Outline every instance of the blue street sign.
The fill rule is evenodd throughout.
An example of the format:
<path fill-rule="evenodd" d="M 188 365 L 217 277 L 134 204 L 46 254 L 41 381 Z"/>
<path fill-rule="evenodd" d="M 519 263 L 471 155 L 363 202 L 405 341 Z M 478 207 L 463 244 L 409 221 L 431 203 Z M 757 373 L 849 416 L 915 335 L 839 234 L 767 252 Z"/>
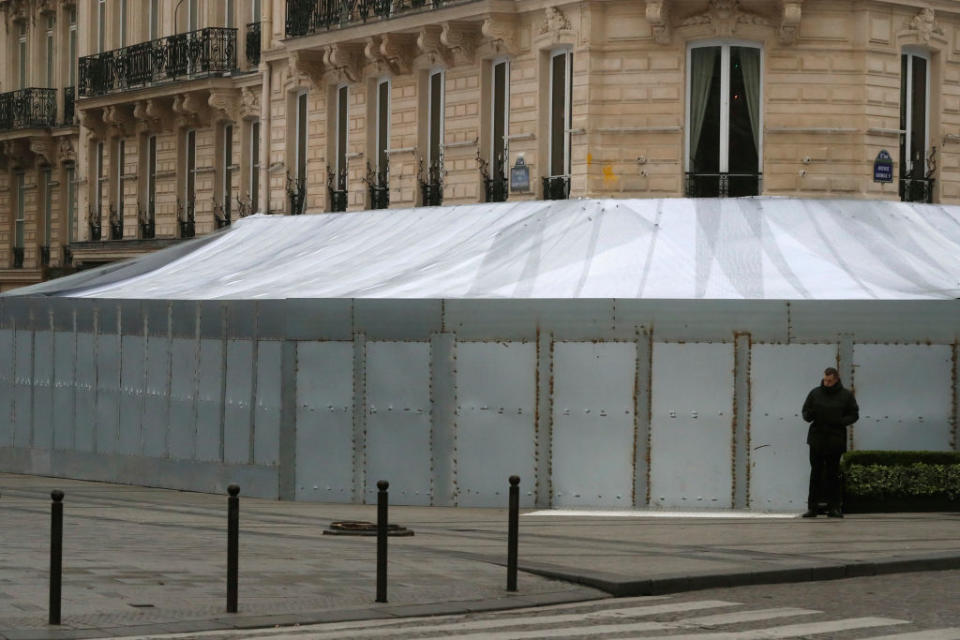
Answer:
<path fill-rule="evenodd" d="M 530 186 L 529 167 L 525 165 L 525 161 L 522 157 L 518 157 L 515 164 L 510 171 L 510 188 L 511 192 L 524 192 L 530 190 Z"/>
<path fill-rule="evenodd" d="M 874 182 L 893 182 L 893 160 L 889 153 L 885 150 L 881 150 L 877 156 L 874 165 Z"/>

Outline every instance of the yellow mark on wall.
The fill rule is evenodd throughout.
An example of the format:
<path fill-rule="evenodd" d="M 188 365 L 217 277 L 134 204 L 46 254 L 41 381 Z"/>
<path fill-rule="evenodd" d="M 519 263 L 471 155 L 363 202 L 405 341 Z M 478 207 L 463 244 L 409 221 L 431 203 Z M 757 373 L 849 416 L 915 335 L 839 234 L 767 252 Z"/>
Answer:
<path fill-rule="evenodd" d="M 618 181 L 618 176 L 614 175 L 613 166 L 609 164 L 603 167 L 602 171 L 604 184 L 609 185 L 614 182 Z"/>
<path fill-rule="evenodd" d="M 587 152 L 586 158 L 586 162 L 588 166 L 591 164 L 592 164 L 592 154 L 588 153 Z"/>

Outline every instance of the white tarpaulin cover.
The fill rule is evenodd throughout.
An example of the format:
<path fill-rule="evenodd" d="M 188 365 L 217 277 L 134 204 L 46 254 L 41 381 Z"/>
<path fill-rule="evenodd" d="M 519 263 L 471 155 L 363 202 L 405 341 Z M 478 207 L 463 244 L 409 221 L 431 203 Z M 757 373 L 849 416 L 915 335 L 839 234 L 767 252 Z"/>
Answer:
<path fill-rule="evenodd" d="M 960 297 L 960 207 L 863 200 L 808 200 L 781 198 L 532 201 L 294 216 L 251 215 L 188 252 L 171 250 L 171 261 L 131 277 L 96 277 L 59 288 L 42 285 L 45 294 L 87 297 L 160 299 L 405 298 L 634 298 L 657 299 L 950 299 Z"/>

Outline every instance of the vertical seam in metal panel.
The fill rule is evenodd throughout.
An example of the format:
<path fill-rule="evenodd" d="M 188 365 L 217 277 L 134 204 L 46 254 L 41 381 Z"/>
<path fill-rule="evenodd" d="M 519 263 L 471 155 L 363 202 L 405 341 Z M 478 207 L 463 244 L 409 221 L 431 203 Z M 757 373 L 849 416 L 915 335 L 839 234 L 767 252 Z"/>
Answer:
<path fill-rule="evenodd" d="M 364 334 L 358 331 L 354 333 L 353 348 L 354 409 L 353 416 L 353 501 L 356 504 L 364 504 L 366 493 L 366 346 L 366 339 Z"/>
<path fill-rule="evenodd" d="M 437 468 L 438 470 L 436 443 L 434 437 L 434 431 L 437 427 L 437 422 L 440 418 L 439 413 L 436 409 L 437 402 L 435 396 L 435 391 L 434 381 L 436 365 L 434 358 L 434 340 L 439 339 L 436 334 L 432 334 L 427 342 L 428 354 L 428 402 L 430 406 L 430 426 L 428 430 L 428 452 L 430 460 L 429 479 L 429 502 L 430 506 L 436 506 L 436 495 L 438 482 L 436 482 Z"/>
<path fill-rule="evenodd" d="M 139 438 L 138 450 L 140 455 L 146 455 L 144 424 L 144 416 L 146 412 L 146 399 L 148 391 L 148 386 L 147 381 L 150 364 L 150 355 L 149 351 L 150 335 L 149 314 L 145 306 L 141 306 L 143 338 L 142 349 L 142 360 L 140 387 L 137 400 L 137 419 Z"/>
<path fill-rule="evenodd" d="M 55 424 L 55 407 L 54 402 L 55 398 L 56 378 L 56 331 L 54 321 L 53 310 L 49 307 L 47 310 L 50 335 L 50 370 L 48 407 L 50 407 L 49 420 L 51 450 L 56 450 L 56 438 L 57 430 Z"/>
<path fill-rule="evenodd" d="M 73 353 L 71 377 L 71 385 L 72 389 L 71 398 L 71 414 L 70 418 L 72 427 L 71 428 L 72 440 L 71 447 L 72 451 L 77 449 L 77 394 L 78 348 L 79 338 L 77 314 L 77 310 L 74 306 L 71 310 L 71 315 L 73 342 Z"/>
<path fill-rule="evenodd" d="M 229 342 L 227 336 L 227 316 L 225 304 L 221 303 L 218 306 L 220 325 L 221 357 L 221 376 L 219 394 L 219 458 L 222 463 L 226 464 L 225 445 L 226 427 L 225 423 L 226 419 L 226 409 L 227 397 L 226 393 L 227 381 L 228 351 Z"/>
<path fill-rule="evenodd" d="M 35 378 L 36 372 L 36 331 L 35 310 L 31 304 L 29 313 L 30 357 L 30 369 L 29 373 L 30 391 L 30 418 L 29 447 L 35 447 L 35 433 L 36 411 L 35 407 L 36 399 L 36 382 Z"/>
<path fill-rule="evenodd" d="M 534 503 L 539 502 L 538 498 L 540 494 L 541 471 L 539 462 L 540 430 L 540 372 L 541 352 L 540 329 L 539 324 L 536 328 L 534 368 L 535 381 L 534 382 L 534 428 L 533 432 L 534 440 L 533 444 L 534 462 Z"/>
<path fill-rule="evenodd" d="M 751 401 L 750 370 L 752 344 L 750 332 L 734 332 L 734 384 L 733 433 L 732 496 L 731 507 L 736 508 L 749 508 L 750 500 L 750 405 Z"/>
<path fill-rule="evenodd" d="M 163 449 L 160 457 L 165 458 L 169 458 L 170 439 L 170 427 L 172 411 L 172 380 L 173 358 L 173 301 L 166 301 L 166 349 L 164 380 L 164 401 L 166 405 L 166 423 L 163 428 Z"/>
<path fill-rule="evenodd" d="M 950 424 L 951 422 L 951 448 L 956 451 L 960 449 L 960 442 L 958 442 L 958 412 L 960 412 L 960 380 L 958 380 L 958 359 L 960 359 L 960 344 L 956 339 L 952 346 L 951 386 L 952 400 Z"/>
<path fill-rule="evenodd" d="M 555 362 L 555 343 L 552 333 L 548 335 L 550 340 L 549 359 L 549 390 L 547 400 L 548 408 L 547 406 L 545 442 L 547 451 L 545 464 L 546 466 L 545 476 L 547 483 L 547 487 L 548 505 L 552 506 L 553 502 L 552 450 L 553 446 L 553 422 Z"/>
<path fill-rule="evenodd" d="M 458 375 L 458 342 L 455 334 L 452 334 L 451 355 L 451 378 L 450 382 L 451 396 L 449 400 L 451 408 L 450 415 L 450 424 L 453 453 L 451 460 L 452 500 L 452 506 L 459 506 L 459 479 L 458 475 L 459 467 L 459 446 L 458 431 L 459 425 L 457 417 L 457 406 L 459 398 Z"/>
<path fill-rule="evenodd" d="M 646 405 L 646 424 L 647 422 L 645 461 L 646 461 L 646 490 L 645 501 L 646 505 L 650 505 L 651 501 L 652 447 L 652 385 L 653 373 L 654 330 L 652 324 L 648 329 L 647 338 L 648 342 L 647 355 L 648 359 L 647 366 Z"/>
<path fill-rule="evenodd" d="M 18 384 L 17 375 L 17 338 L 19 329 L 17 319 L 13 318 L 11 324 L 11 364 L 11 384 L 10 411 L 11 439 L 12 447 L 17 448 L 17 388 Z"/>
<path fill-rule="evenodd" d="M 194 453 L 192 458 L 197 459 L 199 454 L 199 385 L 201 362 L 201 327 L 202 317 L 201 304 L 198 300 L 194 305 L 194 368 L 192 386 L 191 390 L 193 418 L 192 422 L 193 432 L 192 437 Z"/>
<path fill-rule="evenodd" d="M 15 434 L 13 412 L 15 394 L 15 371 L 14 367 L 15 363 L 15 331 L 10 327 L 6 327 L 10 337 L 10 360 L 6 363 L 0 363 L 0 366 L 7 364 L 8 370 L 7 384 L 8 386 L 8 399 L 6 409 L 6 414 L 5 427 L 11 429 L 10 438 L 11 448 L 15 447 Z M 7 313 L 7 305 L 4 304 L 0 314 Z M 0 322 L 4 316 L 0 315 Z"/>
<path fill-rule="evenodd" d="M 116 316 L 117 324 L 115 328 L 117 341 L 118 365 L 118 388 L 115 405 L 116 419 L 115 445 L 114 451 L 119 452 L 121 438 L 120 433 L 122 428 L 120 412 L 120 408 L 123 389 L 123 331 L 122 316 L 123 312 L 119 301 L 116 305 Z"/>
<path fill-rule="evenodd" d="M 647 477 L 649 462 L 649 456 L 647 448 L 649 433 L 649 423 L 644 407 L 647 400 L 645 391 L 648 387 L 648 383 L 650 372 L 646 366 L 648 362 L 646 351 L 648 345 L 646 330 L 638 324 L 635 328 L 635 363 L 633 399 L 634 446 L 632 459 L 633 471 L 633 483 L 631 499 L 631 504 L 635 507 L 646 506 L 640 503 L 641 499 L 645 501 L 648 492 L 647 485 Z"/>
<path fill-rule="evenodd" d="M 257 425 L 256 418 L 257 396 L 259 389 L 259 339 L 260 305 L 258 301 L 254 306 L 253 332 L 251 338 L 251 380 L 249 398 L 249 421 L 250 427 L 249 431 L 248 462 L 252 465 L 256 464 L 256 445 Z"/>
<path fill-rule="evenodd" d="M 92 323 L 92 328 L 93 332 L 91 337 L 93 356 L 92 360 L 93 374 L 93 386 L 91 390 L 93 401 L 93 418 L 92 422 L 93 434 L 93 449 L 94 453 L 99 453 L 99 444 L 100 430 L 97 417 L 99 408 L 99 381 L 100 377 L 99 356 L 99 343 L 100 325 L 99 306 L 91 303 Z"/>

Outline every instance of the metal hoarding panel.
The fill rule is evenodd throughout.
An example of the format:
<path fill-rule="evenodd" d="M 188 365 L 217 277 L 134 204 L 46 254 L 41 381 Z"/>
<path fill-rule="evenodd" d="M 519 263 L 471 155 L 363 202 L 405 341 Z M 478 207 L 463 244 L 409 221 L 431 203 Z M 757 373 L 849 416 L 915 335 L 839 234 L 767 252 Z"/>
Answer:
<path fill-rule="evenodd" d="M 48 450 L 53 448 L 53 417 L 52 412 L 53 390 L 53 333 L 48 330 L 39 330 L 35 332 L 34 343 L 33 408 L 33 440 L 32 444 L 33 448 Z"/>
<path fill-rule="evenodd" d="M 199 341 L 191 338 L 172 338 L 171 343 L 171 366 L 169 416 L 170 422 L 168 431 L 167 454 L 170 458 L 183 460 L 194 459 L 196 452 L 196 394 L 199 351 Z"/>
<path fill-rule="evenodd" d="M 254 463 L 262 465 L 277 465 L 279 457 L 279 439 L 282 399 L 281 394 L 282 343 L 274 340 L 260 340 L 257 349 L 257 388 L 254 421 Z"/>
<path fill-rule="evenodd" d="M 33 332 L 29 330 L 17 330 L 15 336 L 14 370 L 15 380 L 13 402 L 13 446 L 23 448 L 32 446 L 32 435 L 31 430 L 33 416 L 32 412 L 33 360 Z"/>
<path fill-rule="evenodd" d="M 949 450 L 951 446 L 952 394 L 952 348 L 947 345 L 898 345 L 854 344 L 855 390 L 860 409 L 860 420 L 853 427 L 853 448 L 864 450 Z"/>
<path fill-rule="evenodd" d="M 168 432 L 170 424 L 170 340 L 165 336 L 152 336 L 147 339 L 146 348 L 145 394 L 143 402 L 142 427 L 143 455 L 154 457 L 165 457 L 167 453 Z"/>
<path fill-rule="evenodd" d="M 96 337 L 97 383 L 96 416 L 97 451 L 101 453 L 116 453 L 118 445 L 120 378 L 120 356 L 119 335 L 112 333 L 105 333 Z"/>
<path fill-rule="evenodd" d="M 15 377 L 14 370 L 14 331 L 10 329 L 0 329 L 0 447 L 7 446 L 12 446 L 14 440 L 13 427 L 13 399 L 15 391 L 14 381 Z"/>
<path fill-rule="evenodd" d="M 366 501 L 376 502 L 376 481 L 385 480 L 390 481 L 390 500 L 392 504 L 429 505 L 431 500 L 430 399 L 430 344 L 422 342 L 369 342 L 366 347 L 366 406 L 367 410 L 366 469 Z"/>
<path fill-rule="evenodd" d="M 223 341 L 219 339 L 205 339 L 200 339 L 198 391 L 197 402 L 196 459 L 206 461 L 222 461 L 221 427 L 224 372 L 223 368 L 224 352 Z"/>
<path fill-rule="evenodd" d="M 732 441 L 734 372 L 733 344 L 713 343 L 654 343 L 652 381 L 650 497 L 652 507 L 710 508 L 725 509 L 732 506 L 732 474 L 733 456 Z"/>
<path fill-rule="evenodd" d="M 755 344 L 752 348 L 750 371 L 750 508 L 757 510 L 771 511 L 782 510 L 804 510 L 806 505 L 810 467 L 806 436 L 809 425 L 802 419 L 801 408 L 808 392 L 818 384 L 824 368 L 837 365 L 837 344 L 819 344 L 781 345 Z"/>
<path fill-rule="evenodd" d="M 77 332 L 76 337 L 75 390 L 75 407 L 74 448 L 79 451 L 95 451 L 97 445 L 96 422 L 97 379 L 96 336 L 91 333 Z"/>
<path fill-rule="evenodd" d="M 536 344 L 517 342 L 461 342 L 457 344 L 456 371 L 457 399 L 456 422 L 458 506 L 503 507 L 507 505 L 508 476 L 517 475 L 521 478 L 521 507 L 534 506 L 536 442 Z"/>
<path fill-rule="evenodd" d="M 253 343 L 249 340 L 227 340 L 226 377 L 224 408 L 224 461 L 229 463 L 246 464 L 250 462 L 251 434 L 251 417 L 253 373 Z"/>
<path fill-rule="evenodd" d="M 121 368 L 120 377 L 121 387 L 119 401 L 119 424 L 118 453 L 128 455 L 140 455 L 142 451 L 142 437 L 140 420 L 142 411 L 145 376 L 145 339 L 138 335 L 123 335 L 121 341 Z"/>
<path fill-rule="evenodd" d="M 555 342 L 554 347 L 554 379 L 552 465 L 553 502 L 554 506 L 574 506 L 579 505 L 632 507 L 634 480 L 634 400 L 636 369 L 636 344 L 631 342 Z"/>
<path fill-rule="evenodd" d="M 58 449 L 76 449 L 77 439 L 75 429 L 77 418 L 75 373 L 77 344 L 75 332 L 71 331 L 56 331 L 54 338 L 54 383 L 52 409 L 52 415 L 54 426 L 54 446 Z"/>
<path fill-rule="evenodd" d="M 352 503 L 353 463 L 353 342 L 298 342 L 297 367 L 296 497 L 300 500 L 345 503 Z"/>

